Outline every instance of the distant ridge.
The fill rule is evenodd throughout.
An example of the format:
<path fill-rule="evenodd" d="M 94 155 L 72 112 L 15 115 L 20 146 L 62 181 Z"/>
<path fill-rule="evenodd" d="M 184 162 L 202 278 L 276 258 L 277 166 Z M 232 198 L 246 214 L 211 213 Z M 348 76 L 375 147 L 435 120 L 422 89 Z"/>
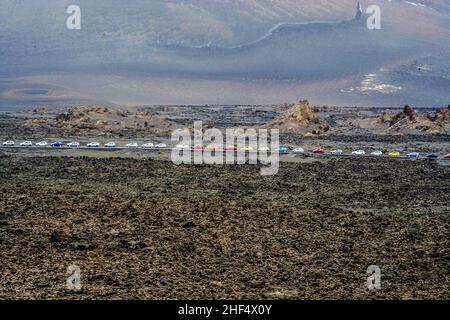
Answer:
<path fill-rule="evenodd" d="M 337 25 L 353 23 L 356 21 L 361 21 L 364 14 L 363 10 L 359 1 L 356 8 L 355 17 L 349 20 L 320 21 L 316 20 L 305 22 L 282 22 L 277 24 L 261 37 L 255 40 L 234 46 L 228 46 L 212 45 L 211 42 L 203 45 L 197 46 L 169 45 L 164 46 L 167 47 L 190 48 L 199 49 L 224 49 L 226 50 L 239 49 L 256 45 L 274 36 L 275 35 L 285 31 L 295 30 L 306 27 L 306 28 L 311 27 L 318 29 L 316 27 Z"/>

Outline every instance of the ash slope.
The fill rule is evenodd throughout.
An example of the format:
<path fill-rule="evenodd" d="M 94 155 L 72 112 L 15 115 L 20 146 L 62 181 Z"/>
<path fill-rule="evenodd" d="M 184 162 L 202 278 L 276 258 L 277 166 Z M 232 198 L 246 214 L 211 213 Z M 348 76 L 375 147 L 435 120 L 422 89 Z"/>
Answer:
<path fill-rule="evenodd" d="M 430 74 L 415 81 L 409 73 L 395 73 L 402 65 L 410 66 L 413 61 L 426 57 L 447 56 L 450 45 L 450 26 L 448 13 L 441 1 L 428 1 L 425 6 L 416 6 L 404 1 L 374 1 L 382 7 L 383 30 L 371 31 L 364 27 L 364 21 L 351 21 L 355 12 L 356 1 L 307 1 L 253 2 L 234 1 L 214 5 L 210 2 L 188 1 L 153 2 L 137 1 L 127 9 L 119 2 L 80 2 L 83 12 L 83 29 L 76 32 L 65 30 L 65 15 L 56 14 L 65 10 L 62 3 L 53 1 L 22 4 L 34 12 L 33 20 L 16 2 L 6 0 L 1 14 L 0 53 L 0 73 L 6 80 L 20 76 L 43 85 L 64 85 L 63 90 L 77 93 L 72 100 L 133 104 L 184 103 L 271 103 L 308 97 L 316 103 L 351 103 L 393 105 L 408 103 L 424 106 L 449 103 L 450 95 L 447 89 L 450 74 L 436 74 L 448 60 L 442 58 Z M 394 70 L 384 77 L 388 83 L 374 84 L 374 90 L 356 91 L 367 74 L 378 73 L 388 67 Z M 9 99 L 3 92 L 0 96 L 0 105 L 25 104 L 20 100 Z M 398 88 L 399 92 L 385 92 L 377 88 Z M 341 23 L 316 23 L 311 21 L 331 21 L 345 20 Z M 218 34 L 212 35 L 204 30 L 216 30 Z M 241 91 L 249 91 L 248 96 L 242 96 Z M 36 100 L 41 105 L 45 96 Z M 33 104 L 29 96 L 25 103 Z M 52 104 L 60 100 L 49 99 Z M 413 94 L 412 102 L 406 99 Z M 181 12 L 187 17 L 181 19 Z"/>

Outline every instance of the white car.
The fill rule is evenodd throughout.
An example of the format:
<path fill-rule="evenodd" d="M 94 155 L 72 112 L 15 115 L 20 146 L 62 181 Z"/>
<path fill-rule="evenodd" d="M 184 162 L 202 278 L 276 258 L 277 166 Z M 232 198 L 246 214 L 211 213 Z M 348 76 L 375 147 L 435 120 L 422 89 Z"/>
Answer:
<path fill-rule="evenodd" d="M 302 148 L 295 148 L 291 151 L 294 153 L 304 153 L 304 149 Z"/>
<path fill-rule="evenodd" d="M 344 153 L 342 149 L 338 149 L 330 151 L 330 154 L 337 155 L 342 155 Z"/>
<path fill-rule="evenodd" d="M 154 144 L 152 143 L 144 143 L 146 144 L 142 144 L 141 147 L 146 149 L 150 148 L 154 148 Z M 131 147 L 135 147 L 133 146 L 128 146 Z"/>
<path fill-rule="evenodd" d="M 270 151 L 270 148 L 266 147 L 262 147 L 258 148 L 258 151 L 266 151 L 264 152 Z"/>
<path fill-rule="evenodd" d="M 86 145 L 88 148 L 98 148 L 100 147 L 100 143 L 96 142 L 91 142 Z"/>
<path fill-rule="evenodd" d="M 177 144 L 175 148 L 178 149 L 190 149 L 190 146 L 181 144 Z"/>
<path fill-rule="evenodd" d="M 2 143 L 4 144 L 2 145 L 7 146 L 14 146 L 15 142 L 10 140 Z"/>
<path fill-rule="evenodd" d="M 353 151 L 352 154 L 353 155 L 365 155 L 365 151 L 363 150 L 355 150 L 357 151 Z"/>
<path fill-rule="evenodd" d="M 71 142 L 66 145 L 70 148 L 78 148 L 80 145 L 80 143 L 73 141 L 75 142 Z"/>
<path fill-rule="evenodd" d="M 31 141 L 25 141 L 21 143 L 20 142 L 20 146 L 27 147 L 31 147 L 33 145 Z"/>
<path fill-rule="evenodd" d="M 138 144 L 136 143 L 130 143 L 126 144 L 126 147 L 129 148 L 137 148 L 138 146 Z"/>
<path fill-rule="evenodd" d="M 114 148 L 116 147 L 116 143 L 114 142 L 109 142 L 105 144 L 104 143 L 104 147 L 109 148 Z"/>
<path fill-rule="evenodd" d="M 375 151 L 371 152 L 371 155 L 374 156 L 379 156 L 383 155 L 383 152 L 381 151 Z"/>
<path fill-rule="evenodd" d="M 167 148 L 167 145 L 164 143 L 160 143 L 155 146 L 157 148 Z"/>
<path fill-rule="evenodd" d="M 48 145 L 47 141 L 41 141 L 37 143 L 36 142 L 36 146 L 40 147 L 44 147 Z"/>

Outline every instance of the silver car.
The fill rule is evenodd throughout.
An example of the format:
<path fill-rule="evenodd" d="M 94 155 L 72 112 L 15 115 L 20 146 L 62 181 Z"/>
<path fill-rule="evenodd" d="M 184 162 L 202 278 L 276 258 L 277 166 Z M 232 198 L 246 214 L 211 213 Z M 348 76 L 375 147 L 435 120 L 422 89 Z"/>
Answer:
<path fill-rule="evenodd" d="M 80 145 L 80 143 L 76 142 L 71 142 L 66 145 L 70 148 L 78 148 Z"/>
<path fill-rule="evenodd" d="M 330 154 L 337 155 L 342 155 L 344 153 L 343 150 L 339 149 L 334 150 L 330 151 Z"/>

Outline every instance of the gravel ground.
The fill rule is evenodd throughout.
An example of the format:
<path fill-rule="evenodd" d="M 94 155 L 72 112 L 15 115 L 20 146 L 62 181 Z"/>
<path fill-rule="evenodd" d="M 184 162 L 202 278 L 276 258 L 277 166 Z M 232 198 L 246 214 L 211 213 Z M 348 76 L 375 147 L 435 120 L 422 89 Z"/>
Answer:
<path fill-rule="evenodd" d="M 430 161 L 405 161 L 390 159 L 332 159 L 301 163 L 281 163 L 280 173 L 272 177 L 259 176 L 259 166 L 176 166 L 169 162 L 144 159 L 2 155 L 0 159 L 0 298 L 31 299 L 235 299 L 448 299 L 450 290 L 450 168 Z M 69 265 L 80 266 L 82 290 L 76 292 L 66 289 L 66 270 Z M 382 290 L 368 291 L 366 270 L 369 265 L 379 265 L 382 273 Z"/>

